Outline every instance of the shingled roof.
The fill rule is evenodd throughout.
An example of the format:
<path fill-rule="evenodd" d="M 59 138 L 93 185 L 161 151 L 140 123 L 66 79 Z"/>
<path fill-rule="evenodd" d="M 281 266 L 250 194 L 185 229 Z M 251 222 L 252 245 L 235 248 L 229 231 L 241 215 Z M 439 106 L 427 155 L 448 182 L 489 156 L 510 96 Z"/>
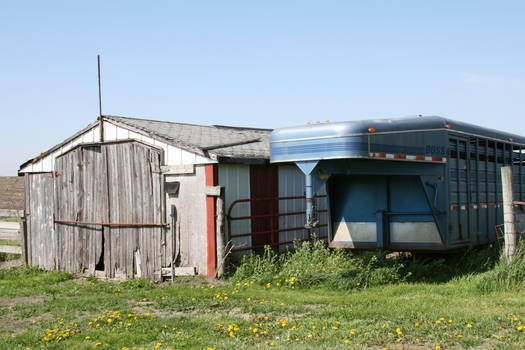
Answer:
<path fill-rule="evenodd" d="M 24 177 L 12 176 L 4 176 L 0 178 L 0 209 L 17 210 L 24 210 Z"/>
<path fill-rule="evenodd" d="M 104 115 L 103 119 L 111 123 L 125 127 L 180 148 L 218 161 L 240 163 L 267 163 L 270 158 L 269 136 L 272 130 L 267 129 L 214 125 L 208 126 L 147 119 L 108 115 Z M 62 142 L 36 157 L 27 161 L 20 166 L 20 171 L 29 164 L 33 163 L 52 153 L 64 145 L 98 125 L 97 120 Z"/>
<path fill-rule="evenodd" d="M 168 121 L 163 121 L 114 116 L 103 116 L 106 120 L 124 124 L 133 128 L 138 129 L 153 137 L 158 137 L 175 146 L 220 160 L 228 160 L 257 159 L 266 160 L 270 158 L 269 136 L 272 130 L 266 129 L 235 127 L 216 125 L 209 126 L 180 123 Z"/>

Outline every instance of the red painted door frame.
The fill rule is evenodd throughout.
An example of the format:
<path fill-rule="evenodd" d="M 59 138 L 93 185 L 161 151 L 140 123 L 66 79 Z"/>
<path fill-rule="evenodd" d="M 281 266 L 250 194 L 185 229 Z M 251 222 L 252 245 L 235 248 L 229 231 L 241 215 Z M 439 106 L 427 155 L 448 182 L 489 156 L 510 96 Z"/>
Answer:
<path fill-rule="evenodd" d="M 207 276 L 211 277 L 215 276 L 217 264 L 216 257 L 216 198 L 207 194 L 206 199 L 207 234 Z M 207 164 L 205 167 L 205 186 L 218 186 L 218 164 Z"/>

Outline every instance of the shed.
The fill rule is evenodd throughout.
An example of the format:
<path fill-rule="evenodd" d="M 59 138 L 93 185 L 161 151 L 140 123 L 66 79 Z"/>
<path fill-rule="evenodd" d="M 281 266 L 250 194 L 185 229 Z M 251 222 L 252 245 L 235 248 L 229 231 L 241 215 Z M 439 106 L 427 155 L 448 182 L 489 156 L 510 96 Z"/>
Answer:
<path fill-rule="evenodd" d="M 25 176 L 26 190 L 26 255 L 28 264 L 76 273 L 101 274 L 109 278 L 145 277 L 154 280 L 161 280 L 163 268 L 186 267 L 208 276 L 215 275 L 224 247 L 217 247 L 217 238 L 229 242 L 233 259 L 269 244 L 276 249 L 283 249 L 295 240 L 309 239 L 313 231 L 320 237 L 325 236 L 326 224 L 314 231 L 305 229 L 302 223 L 304 212 L 304 175 L 292 164 L 269 165 L 269 129 L 243 128 L 215 125 L 209 126 L 115 116 L 103 116 L 66 140 L 21 165 L 19 174 Z M 225 204 L 226 220 L 225 231 L 217 226 L 217 213 L 221 211 L 214 196 L 222 192 Z"/>

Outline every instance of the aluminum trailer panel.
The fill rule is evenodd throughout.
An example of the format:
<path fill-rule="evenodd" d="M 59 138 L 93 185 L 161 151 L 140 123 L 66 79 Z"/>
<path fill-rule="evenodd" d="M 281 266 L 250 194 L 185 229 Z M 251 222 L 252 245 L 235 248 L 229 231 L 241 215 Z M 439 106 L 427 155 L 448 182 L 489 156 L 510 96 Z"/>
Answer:
<path fill-rule="evenodd" d="M 497 240 L 495 226 L 503 222 L 499 168 L 504 165 L 513 165 L 515 199 L 523 199 L 525 181 L 522 167 L 525 138 L 515 135 L 438 117 L 417 117 L 396 119 L 381 119 L 309 125 L 275 130 L 271 135 L 271 163 L 293 162 L 305 173 L 307 208 L 306 226 L 316 227 L 315 192 L 325 182 L 328 190 L 330 213 L 330 246 L 366 249 L 426 250 L 444 251 L 461 247 L 492 242 Z"/>

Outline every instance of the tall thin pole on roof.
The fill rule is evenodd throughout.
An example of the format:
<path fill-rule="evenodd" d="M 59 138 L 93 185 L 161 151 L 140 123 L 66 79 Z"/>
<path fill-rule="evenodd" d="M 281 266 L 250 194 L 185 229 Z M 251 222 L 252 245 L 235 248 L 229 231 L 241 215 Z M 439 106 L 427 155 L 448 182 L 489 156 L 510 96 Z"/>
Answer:
<path fill-rule="evenodd" d="M 98 88 L 99 108 L 99 124 L 100 138 L 100 142 L 104 142 L 104 136 L 103 119 L 102 112 L 101 91 L 101 72 L 100 55 L 97 55 L 98 71 Z"/>

